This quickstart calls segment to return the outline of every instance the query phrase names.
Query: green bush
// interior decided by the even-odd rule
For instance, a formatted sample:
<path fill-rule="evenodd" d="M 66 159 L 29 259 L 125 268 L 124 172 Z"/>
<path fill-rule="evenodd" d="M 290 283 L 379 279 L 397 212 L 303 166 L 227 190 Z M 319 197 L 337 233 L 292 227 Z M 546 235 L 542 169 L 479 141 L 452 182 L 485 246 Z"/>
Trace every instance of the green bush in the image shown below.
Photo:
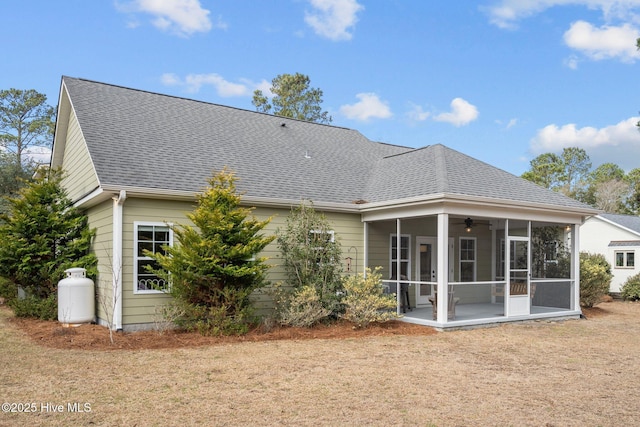
<path fill-rule="evenodd" d="M 327 318 L 331 315 L 331 311 L 324 307 L 315 287 L 311 286 L 304 286 L 291 293 L 282 296 L 280 307 L 277 313 L 278 320 L 280 324 L 288 326 L 301 327 L 310 327 L 318 323 Z"/>
<path fill-rule="evenodd" d="M 323 307 L 329 311 L 331 317 L 336 318 L 343 312 L 344 308 L 341 302 L 341 297 L 343 293 L 341 277 L 342 267 L 341 247 L 339 241 L 326 217 L 321 213 L 316 212 L 312 205 L 302 203 L 288 215 L 285 229 L 278 229 L 276 233 L 278 237 L 277 241 L 282 257 L 282 262 L 287 278 L 283 286 L 294 291 L 307 286 L 313 286 Z"/>
<path fill-rule="evenodd" d="M 343 300 L 345 307 L 343 318 L 354 323 L 357 327 L 362 328 L 373 322 L 384 322 L 398 317 L 395 310 L 397 304 L 396 299 L 392 294 L 383 294 L 382 275 L 379 273 L 380 267 L 378 267 L 372 272 L 368 267 L 365 274 L 360 274 L 343 278 L 343 284 L 346 294 Z"/>
<path fill-rule="evenodd" d="M 0 298 L 4 299 L 7 304 L 17 297 L 18 293 L 17 290 L 17 286 L 9 280 L 4 278 L 0 277 Z"/>
<path fill-rule="evenodd" d="M 612 277 L 610 265 L 602 254 L 593 254 L 585 252 L 580 252 L 580 304 L 584 307 L 592 307 L 601 301 L 602 297 L 608 294 Z"/>
<path fill-rule="evenodd" d="M 628 278 L 623 285 L 621 289 L 621 295 L 624 300 L 631 300 L 635 301 L 640 300 L 640 273 L 635 275 Z"/>
<path fill-rule="evenodd" d="M 172 247 L 164 247 L 162 251 L 150 252 L 146 250 L 145 255 L 154 258 L 158 268 L 149 270 L 171 283 L 168 293 L 179 303 L 179 318 L 175 319 L 177 325 L 186 329 L 199 331 L 202 335 L 234 335 L 246 333 L 255 319 L 251 316 L 252 306 L 250 296 L 252 292 L 267 285 L 266 274 L 268 267 L 264 258 L 257 255 L 275 238 L 262 236 L 261 231 L 269 222 L 271 218 L 261 221 L 251 215 L 252 209 L 241 206 L 241 195 L 236 191 L 234 174 L 226 169 L 210 177 L 209 185 L 202 194 L 197 196 L 197 206 L 187 217 L 193 225 L 171 225 L 177 243 Z"/>
<path fill-rule="evenodd" d="M 64 270 L 73 267 L 84 267 L 87 271 L 87 276 L 95 280 L 97 273 L 97 258 L 90 250 L 95 232 L 89 229 L 86 215 L 75 207 L 61 184 L 63 175 L 59 170 L 51 170 L 47 176 L 39 177 L 20 190 L 16 196 L 7 198 L 9 205 L 8 213 L 0 215 L 0 275 L 26 291 L 27 298 L 13 301 L 13 306 L 17 316 L 29 316 L 41 318 L 57 318 L 57 310 L 50 304 L 55 303 L 58 282 L 64 278 Z"/>
<path fill-rule="evenodd" d="M 10 301 L 9 305 L 13 310 L 17 317 L 34 317 L 43 320 L 56 320 L 58 316 L 57 305 L 57 298 L 55 294 L 53 294 L 44 299 L 33 295 L 28 295 L 24 298 L 16 298 Z"/>

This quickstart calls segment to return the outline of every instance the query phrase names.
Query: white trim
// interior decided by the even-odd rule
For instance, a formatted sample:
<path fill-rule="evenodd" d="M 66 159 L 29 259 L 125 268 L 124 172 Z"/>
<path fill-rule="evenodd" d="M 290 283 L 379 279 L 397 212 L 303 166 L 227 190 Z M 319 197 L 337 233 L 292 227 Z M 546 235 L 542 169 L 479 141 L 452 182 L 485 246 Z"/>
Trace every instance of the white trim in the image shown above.
<path fill-rule="evenodd" d="M 112 243 L 112 305 L 113 309 L 112 316 L 112 326 L 114 330 L 122 330 L 122 290 L 123 282 L 122 278 L 123 256 L 123 206 L 127 198 L 127 194 L 125 190 L 120 190 L 118 196 L 112 197 L 113 203 Z"/>
<path fill-rule="evenodd" d="M 614 263 L 614 269 L 635 269 L 635 263 L 636 265 L 635 258 L 635 250 L 633 249 L 629 249 L 625 250 L 621 249 L 616 249 L 618 250 L 614 250 L 614 255 L 613 259 Z M 619 266 L 617 264 L 617 255 L 618 253 L 623 254 L 623 265 Z M 628 256 L 629 254 L 633 254 L 634 265 L 628 265 Z"/>
<path fill-rule="evenodd" d="M 464 236 L 459 236 L 458 257 L 458 281 L 462 283 L 462 262 L 463 264 L 462 255 L 462 241 L 465 240 L 473 241 L 473 260 L 471 261 L 466 260 L 465 263 L 473 263 L 473 276 L 471 282 L 475 282 L 477 278 L 477 237 L 471 236 Z"/>
<path fill-rule="evenodd" d="M 449 265 L 449 215 L 445 213 L 438 214 L 437 233 L 437 272 L 438 270 L 437 279 L 437 322 L 440 324 L 446 324 L 448 317 L 448 285 L 450 272 L 448 267 Z"/>
<path fill-rule="evenodd" d="M 389 256 L 390 274 L 393 270 L 392 265 L 393 267 L 394 262 L 392 255 L 393 244 L 395 241 L 396 245 L 401 244 L 401 239 L 406 237 L 408 239 L 408 243 L 407 250 L 408 258 L 405 259 L 401 257 L 401 251 L 402 247 L 397 248 L 397 255 L 396 262 L 400 261 L 399 262 L 396 267 L 397 267 L 398 274 L 401 274 L 401 266 L 403 262 L 407 262 L 407 280 L 411 280 L 412 253 L 411 240 L 412 234 L 400 234 L 400 239 L 397 239 L 398 234 L 397 232 L 390 235 L 390 247 Z"/>
<path fill-rule="evenodd" d="M 170 224 L 164 222 L 142 221 L 134 221 L 133 228 L 133 294 L 137 295 L 152 294 L 163 294 L 167 292 L 159 290 L 142 290 L 138 289 L 138 261 L 143 260 L 149 260 L 149 257 L 138 256 L 138 228 L 142 226 L 160 227 L 167 228 L 169 232 L 169 246 L 173 246 L 173 231 Z"/>

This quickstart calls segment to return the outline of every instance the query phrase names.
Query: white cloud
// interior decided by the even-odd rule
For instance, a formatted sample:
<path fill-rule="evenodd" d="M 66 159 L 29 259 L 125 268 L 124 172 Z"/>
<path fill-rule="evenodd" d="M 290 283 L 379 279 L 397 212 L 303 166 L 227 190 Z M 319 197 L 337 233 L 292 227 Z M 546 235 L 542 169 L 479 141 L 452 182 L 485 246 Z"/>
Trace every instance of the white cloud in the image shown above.
<path fill-rule="evenodd" d="M 214 25 L 209 17 L 210 11 L 202 8 L 199 0 L 133 0 L 131 3 L 124 5 L 116 3 L 117 7 L 120 11 L 132 13 L 140 12 L 152 15 L 152 24 L 161 30 L 173 33 L 182 36 L 189 36 L 197 32 L 209 32 L 214 26 Z M 224 29 L 228 26 L 218 18 L 215 27 Z"/>
<path fill-rule="evenodd" d="M 350 119 L 365 121 L 371 118 L 388 118 L 393 115 L 389 107 L 386 102 L 380 100 L 376 94 L 372 93 L 362 93 L 355 95 L 360 101 L 354 104 L 341 106 L 339 111 L 345 116 Z"/>
<path fill-rule="evenodd" d="M 540 129 L 537 134 L 530 142 L 530 149 L 536 155 L 549 152 L 561 152 L 563 148 L 576 147 L 584 149 L 590 157 L 594 165 L 609 162 L 617 164 L 624 169 L 638 167 L 637 160 L 640 156 L 640 133 L 636 125 L 640 117 L 632 117 L 614 125 L 598 128 L 588 126 L 579 128 L 574 124 L 568 124 L 560 126 L 552 124 Z"/>
<path fill-rule="evenodd" d="M 477 108 L 462 98 L 456 98 L 451 101 L 451 107 L 452 111 L 447 113 L 442 113 L 434 117 L 434 120 L 444 122 L 450 123 L 458 127 L 469 124 L 471 122 L 477 119 L 479 114 Z"/>
<path fill-rule="evenodd" d="M 51 158 L 52 151 L 49 147 L 37 146 L 33 146 L 28 148 L 24 153 L 23 151 L 23 156 L 39 164 L 45 164 L 50 162 Z"/>
<path fill-rule="evenodd" d="M 640 0 L 501 0 L 496 2 L 493 6 L 485 7 L 489 15 L 491 23 L 501 28 L 510 29 L 516 28 L 519 20 L 532 16 L 552 7 L 572 5 L 583 6 L 593 10 L 601 10 L 606 21 L 617 19 L 629 22 L 631 20 L 637 18 L 637 14 L 632 13 L 633 9 L 640 7 Z"/>
<path fill-rule="evenodd" d="M 304 21 L 319 35 L 335 41 L 344 40 L 350 40 L 352 37 L 352 33 L 348 31 L 354 26 L 358 20 L 356 14 L 365 8 L 355 0 L 308 0 L 314 9 L 311 13 L 306 11 Z"/>
<path fill-rule="evenodd" d="M 427 111 L 424 111 L 422 107 L 419 105 L 414 105 L 411 111 L 408 112 L 407 115 L 410 119 L 417 121 L 424 121 L 431 116 L 431 113 Z"/>
<path fill-rule="evenodd" d="M 236 83 L 228 81 L 221 76 L 215 73 L 203 74 L 188 74 L 183 79 L 172 73 L 166 73 L 161 76 L 161 81 L 164 85 L 171 86 L 183 86 L 187 92 L 194 93 L 199 92 L 202 86 L 211 86 L 215 89 L 217 94 L 222 97 L 231 97 L 250 96 L 255 89 L 261 89 L 267 96 L 271 93 L 262 89 L 267 85 L 271 85 L 264 80 L 258 83 L 254 83 L 247 79 L 240 79 L 241 83 Z"/>
<path fill-rule="evenodd" d="M 640 31 L 628 24 L 620 26 L 604 26 L 597 28 L 584 21 L 577 21 L 572 24 L 569 30 L 564 33 L 564 42 L 570 47 L 583 53 L 588 57 L 594 60 L 599 60 L 613 58 L 619 58 L 623 61 L 630 62 L 640 58 L 635 45 L 636 40 L 640 35 Z"/>

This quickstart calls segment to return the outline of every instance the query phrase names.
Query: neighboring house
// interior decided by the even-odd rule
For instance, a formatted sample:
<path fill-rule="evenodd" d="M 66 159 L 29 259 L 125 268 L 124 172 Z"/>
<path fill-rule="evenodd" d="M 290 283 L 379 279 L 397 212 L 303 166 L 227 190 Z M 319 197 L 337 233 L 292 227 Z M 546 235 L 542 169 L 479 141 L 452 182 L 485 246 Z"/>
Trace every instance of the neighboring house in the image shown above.
<path fill-rule="evenodd" d="M 578 246 L 580 224 L 597 211 L 572 199 L 546 189 L 439 144 L 417 149 L 370 141 L 355 130 L 307 122 L 69 77 L 62 78 L 51 166 L 66 170 L 65 186 L 76 205 L 87 213 L 91 227 L 98 232 L 93 248 L 99 259 L 98 293 L 115 303 L 114 328 L 129 330 L 150 327 L 156 307 L 166 303 L 168 295 L 153 289 L 158 280 L 143 268 L 149 261 L 141 250 L 174 243 L 168 223 L 186 223 L 185 213 L 193 210 L 196 195 L 204 189 L 211 174 L 226 166 L 237 174 L 237 188 L 243 192 L 243 203 L 254 208 L 257 218 L 274 217 L 265 232 L 272 233 L 284 225 L 292 208 L 307 200 L 328 217 L 343 248 L 345 275 L 364 271 L 365 267 L 382 266 L 389 285 L 407 289 L 409 301 L 404 320 L 444 328 L 553 317 L 575 317 L 580 315 Z M 535 238 L 549 228 L 568 246 L 571 264 L 562 274 L 552 268 L 557 253 Z M 263 251 L 273 266 L 269 277 L 273 282 L 284 279 L 277 246 L 274 242 Z M 256 292 L 254 298 L 258 310 L 270 310 L 271 302 L 266 293 Z M 104 325 L 107 314 L 99 303 L 98 318 Z M 398 299 L 398 311 L 408 304 Z"/>
<path fill-rule="evenodd" d="M 637 260 L 640 253 L 640 217 L 631 215 L 611 214 L 602 214 L 589 218 L 582 227 L 582 238 L 579 250 L 592 253 L 599 253 L 605 256 L 612 268 L 613 277 L 610 287 L 610 293 L 615 294 L 621 293 L 621 287 L 629 277 L 640 273 L 640 266 Z"/>

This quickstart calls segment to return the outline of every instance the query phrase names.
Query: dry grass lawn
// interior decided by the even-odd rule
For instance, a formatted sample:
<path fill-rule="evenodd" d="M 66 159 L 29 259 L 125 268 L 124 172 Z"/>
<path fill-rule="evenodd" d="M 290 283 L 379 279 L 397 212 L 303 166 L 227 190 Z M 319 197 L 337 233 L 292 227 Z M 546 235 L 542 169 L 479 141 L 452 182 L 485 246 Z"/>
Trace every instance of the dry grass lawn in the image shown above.
<path fill-rule="evenodd" d="M 334 339 L 294 339 L 242 342 L 218 342 L 205 345 L 143 350 L 117 349 L 109 351 L 50 348 L 30 338 L 6 309 L 0 310 L 0 395 L 3 402 L 33 405 L 35 413 L 0 413 L 0 425 L 17 426 L 160 426 L 317 425 L 396 426 L 640 426 L 640 303 L 613 302 L 600 304 L 598 309 L 588 312 L 588 319 L 557 322 L 531 322 L 480 329 L 421 335 L 373 335 Z M 90 404 L 90 412 L 69 412 L 68 403 Z M 56 405 L 63 405 L 63 412 L 52 412 Z"/>

